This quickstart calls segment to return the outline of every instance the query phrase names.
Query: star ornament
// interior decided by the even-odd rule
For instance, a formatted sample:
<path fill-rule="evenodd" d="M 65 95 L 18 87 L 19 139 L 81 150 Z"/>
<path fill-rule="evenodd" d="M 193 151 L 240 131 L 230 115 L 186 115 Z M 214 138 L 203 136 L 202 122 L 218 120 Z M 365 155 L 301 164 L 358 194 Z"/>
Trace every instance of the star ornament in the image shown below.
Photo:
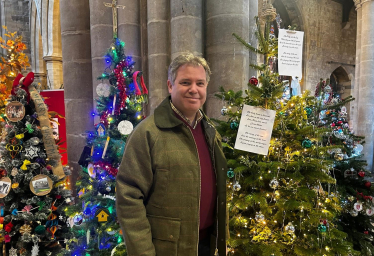
<path fill-rule="evenodd" d="M 30 146 L 31 147 L 27 147 L 25 150 L 26 152 L 26 156 L 30 158 L 31 159 L 32 159 L 38 156 L 38 153 L 40 149 L 38 147 Z"/>
<path fill-rule="evenodd" d="M 17 250 L 16 249 L 12 247 L 9 251 L 9 256 L 17 256 Z"/>

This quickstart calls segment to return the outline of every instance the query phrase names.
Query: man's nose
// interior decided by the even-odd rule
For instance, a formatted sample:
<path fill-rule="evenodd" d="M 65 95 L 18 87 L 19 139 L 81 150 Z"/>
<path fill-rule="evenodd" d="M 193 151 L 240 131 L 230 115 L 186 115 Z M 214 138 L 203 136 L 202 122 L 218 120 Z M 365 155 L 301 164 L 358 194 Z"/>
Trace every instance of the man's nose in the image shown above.
<path fill-rule="evenodd" d="M 196 83 L 192 83 L 190 88 L 189 91 L 191 93 L 197 93 L 198 91 L 198 87 Z"/>

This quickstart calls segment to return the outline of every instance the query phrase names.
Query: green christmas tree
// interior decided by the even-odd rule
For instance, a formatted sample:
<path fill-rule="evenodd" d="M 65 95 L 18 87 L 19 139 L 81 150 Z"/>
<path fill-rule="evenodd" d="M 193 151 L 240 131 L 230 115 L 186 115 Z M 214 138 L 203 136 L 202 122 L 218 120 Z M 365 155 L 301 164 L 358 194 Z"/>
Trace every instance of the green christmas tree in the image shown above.
<path fill-rule="evenodd" d="M 371 173 L 366 170 L 366 161 L 361 159 L 364 141 L 364 137 L 355 135 L 351 133 L 347 118 L 348 114 L 344 103 L 352 99 L 352 97 L 342 100 L 337 93 L 333 91 L 328 79 L 325 81 L 321 80 L 316 86 L 315 95 L 318 98 L 321 105 L 321 110 L 317 113 L 320 119 L 318 124 L 321 126 L 331 127 L 331 131 L 325 135 L 324 145 L 328 145 L 341 146 L 328 152 L 334 161 L 334 176 L 337 181 L 337 188 L 341 196 L 341 203 L 343 210 L 338 219 L 337 224 L 340 229 L 348 234 L 347 240 L 353 243 L 354 249 L 360 252 L 360 255 L 370 256 L 374 253 L 373 240 L 372 217 L 374 214 L 373 191 L 371 182 L 373 178 Z"/>
<path fill-rule="evenodd" d="M 69 229 L 66 223 L 66 216 L 64 210 L 69 202 L 71 194 L 65 176 L 70 174 L 69 168 L 61 166 L 60 155 L 57 150 L 46 106 L 36 89 L 36 85 L 31 83 L 33 79 L 33 73 L 29 73 L 23 81 L 23 85 L 14 82 L 17 87 L 13 87 L 12 93 L 5 108 L 5 128 L 2 133 L 0 147 L 0 241 L 3 254 L 12 256 L 19 255 L 35 256 L 62 255 L 66 252 L 63 245 L 69 234 Z M 19 81 L 22 74 L 15 79 Z"/>
<path fill-rule="evenodd" d="M 227 196 L 229 215 L 230 237 L 228 241 L 229 255 L 348 255 L 354 252 L 351 244 L 346 240 L 347 234 L 338 229 L 336 219 L 342 210 L 340 194 L 333 188 L 337 181 L 331 174 L 334 163 L 327 151 L 334 149 L 335 145 L 323 146 L 325 135 L 332 128 L 318 127 L 318 117 L 312 113 L 318 112 L 320 107 L 317 99 L 309 95 L 307 90 L 303 95 L 291 97 L 288 101 L 282 98 L 285 86 L 275 71 L 269 68 L 269 60 L 277 56 L 277 39 L 271 31 L 270 21 L 266 22 L 263 34 L 258 18 L 256 20 L 259 45 L 256 49 L 244 41 L 237 35 L 233 35 L 250 50 L 262 55 L 264 63 L 260 65 L 251 65 L 260 72 L 259 78 L 252 77 L 244 93 L 221 89 L 217 96 L 225 102 L 221 113 L 226 117 L 225 121 L 215 120 L 219 125 L 217 129 L 223 137 L 223 145 L 229 168 Z M 264 119 L 253 117 L 250 111 L 243 111 L 246 105 L 256 107 L 258 112 L 269 110 L 275 111 L 275 117 L 268 151 L 262 155 L 235 149 L 239 125 L 243 118 L 252 120 L 249 126 L 260 124 Z M 240 135 L 239 141 L 258 147 L 261 143 L 261 133 Z"/>
<path fill-rule="evenodd" d="M 69 207 L 66 212 L 70 216 L 71 230 L 74 238 L 69 241 L 71 255 L 79 256 L 110 255 L 126 255 L 123 243 L 122 232 L 117 221 L 115 203 L 115 182 L 118 169 L 124 150 L 127 137 L 138 123 L 145 118 L 142 112 L 144 104 L 147 100 L 148 91 L 144 84 L 142 73 L 134 70 L 134 63 L 131 56 L 125 56 L 125 43 L 116 37 L 104 58 L 107 65 L 104 73 L 98 78 L 101 82 L 96 89 L 98 96 L 96 110 L 91 115 L 99 117 L 100 121 L 95 127 L 95 131 L 88 132 L 87 139 L 87 144 L 83 151 L 79 163 L 82 168 L 79 178 L 76 184 L 78 196 L 75 205 Z"/>

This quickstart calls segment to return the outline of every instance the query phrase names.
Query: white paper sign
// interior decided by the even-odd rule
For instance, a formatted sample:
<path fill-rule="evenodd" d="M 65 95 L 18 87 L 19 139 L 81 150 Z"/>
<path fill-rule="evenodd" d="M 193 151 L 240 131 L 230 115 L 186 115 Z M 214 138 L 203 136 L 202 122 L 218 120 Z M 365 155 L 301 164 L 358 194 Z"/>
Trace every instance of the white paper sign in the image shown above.
<path fill-rule="evenodd" d="M 267 155 L 270 143 L 271 136 L 275 118 L 276 111 L 272 110 L 264 109 L 247 105 L 244 105 L 235 144 L 235 149 L 246 151 L 263 155 Z"/>
<path fill-rule="evenodd" d="M 300 79 L 302 76 L 302 62 L 303 44 L 303 40 L 304 32 L 300 31 L 291 31 L 283 29 L 279 29 L 278 46 L 278 63 L 279 75 L 292 76 L 296 76 Z"/>

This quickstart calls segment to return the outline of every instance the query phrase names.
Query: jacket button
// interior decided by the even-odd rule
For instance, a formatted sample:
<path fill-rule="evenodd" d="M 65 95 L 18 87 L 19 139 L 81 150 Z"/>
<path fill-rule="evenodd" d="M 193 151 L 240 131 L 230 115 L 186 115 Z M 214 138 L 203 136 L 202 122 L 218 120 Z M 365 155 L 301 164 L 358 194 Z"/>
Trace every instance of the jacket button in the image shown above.
<path fill-rule="evenodd" d="M 222 168 L 222 171 L 224 171 L 224 168 Z"/>
<path fill-rule="evenodd" d="M 173 235 L 170 235 L 170 239 L 173 239 Z"/>

